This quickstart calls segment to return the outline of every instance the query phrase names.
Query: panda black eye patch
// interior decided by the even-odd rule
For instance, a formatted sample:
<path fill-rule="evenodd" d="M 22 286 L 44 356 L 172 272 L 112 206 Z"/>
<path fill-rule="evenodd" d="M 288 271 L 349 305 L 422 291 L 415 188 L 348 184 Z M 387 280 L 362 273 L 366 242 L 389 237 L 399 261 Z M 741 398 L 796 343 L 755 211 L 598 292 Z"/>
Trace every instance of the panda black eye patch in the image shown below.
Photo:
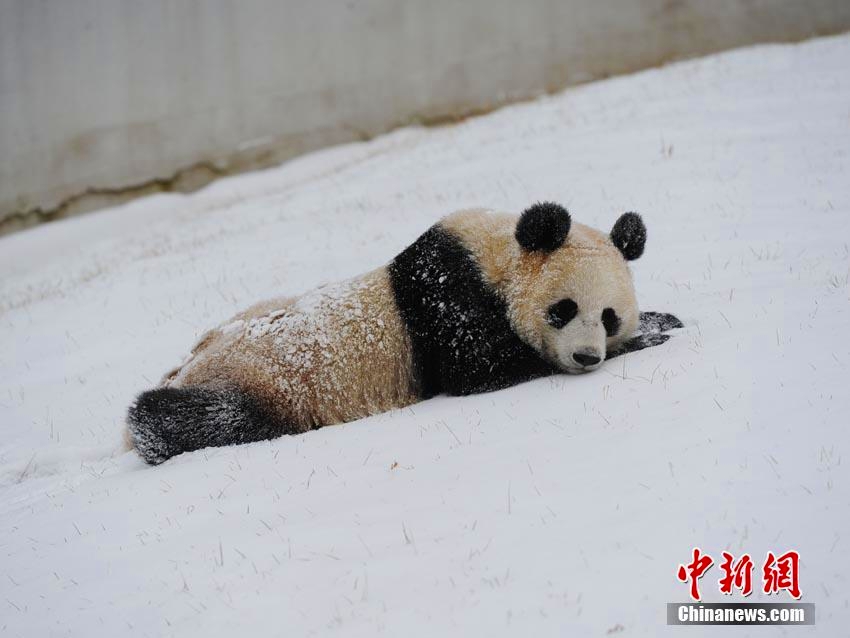
<path fill-rule="evenodd" d="M 603 325 L 606 331 L 606 336 L 611 337 L 617 334 L 620 328 L 621 322 L 613 308 L 605 308 L 602 313 L 601 317 Z"/>
<path fill-rule="evenodd" d="M 567 325 L 577 314 L 578 309 L 577 305 L 572 299 L 566 298 L 550 306 L 547 315 L 547 322 L 556 329 L 560 329 Z"/>

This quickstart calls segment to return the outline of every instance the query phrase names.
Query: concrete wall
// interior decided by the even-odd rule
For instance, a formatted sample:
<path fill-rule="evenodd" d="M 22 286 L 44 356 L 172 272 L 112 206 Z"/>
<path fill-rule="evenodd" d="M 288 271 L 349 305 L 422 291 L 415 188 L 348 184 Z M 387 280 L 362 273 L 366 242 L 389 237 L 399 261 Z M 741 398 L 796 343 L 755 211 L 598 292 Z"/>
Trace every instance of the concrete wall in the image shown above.
<path fill-rule="evenodd" d="M 368 137 L 406 123 L 454 118 L 593 78 L 631 71 L 674 59 L 756 42 L 793 40 L 850 29 L 850 3 L 846 0 L 215 0 L 0 0 L 0 228 L 8 229 L 86 209 L 130 194 L 165 189 L 190 189 L 219 174 L 269 164 L 321 146 Z"/>

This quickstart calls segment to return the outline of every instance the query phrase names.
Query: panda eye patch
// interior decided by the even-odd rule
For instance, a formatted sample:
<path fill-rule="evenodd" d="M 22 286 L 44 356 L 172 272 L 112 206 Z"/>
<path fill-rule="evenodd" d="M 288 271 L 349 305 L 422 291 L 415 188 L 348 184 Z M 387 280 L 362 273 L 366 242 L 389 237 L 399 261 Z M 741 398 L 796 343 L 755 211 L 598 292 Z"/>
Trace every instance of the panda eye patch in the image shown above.
<path fill-rule="evenodd" d="M 556 329 L 560 329 L 567 325 L 577 314 L 578 309 L 577 305 L 572 299 L 566 298 L 550 306 L 547 315 L 547 322 Z"/>
<path fill-rule="evenodd" d="M 613 308 L 605 308 L 602 313 L 601 317 L 603 325 L 606 331 L 606 335 L 609 337 L 615 336 L 618 332 L 620 328 L 621 322 Z"/>

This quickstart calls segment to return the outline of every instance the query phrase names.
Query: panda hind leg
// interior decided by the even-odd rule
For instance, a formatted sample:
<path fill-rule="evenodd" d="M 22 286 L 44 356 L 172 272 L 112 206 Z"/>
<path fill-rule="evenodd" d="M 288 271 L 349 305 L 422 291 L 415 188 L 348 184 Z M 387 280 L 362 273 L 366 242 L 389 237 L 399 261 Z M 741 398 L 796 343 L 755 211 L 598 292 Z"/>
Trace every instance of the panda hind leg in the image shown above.
<path fill-rule="evenodd" d="M 147 463 L 155 465 L 181 453 L 214 446 L 223 446 L 272 439 L 287 433 L 287 428 L 255 399 L 241 390 L 198 387 L 181 388 L 160 388 L 143 392 L 129 408 L 127 418 L 128 437 L 134 448 Z"/>

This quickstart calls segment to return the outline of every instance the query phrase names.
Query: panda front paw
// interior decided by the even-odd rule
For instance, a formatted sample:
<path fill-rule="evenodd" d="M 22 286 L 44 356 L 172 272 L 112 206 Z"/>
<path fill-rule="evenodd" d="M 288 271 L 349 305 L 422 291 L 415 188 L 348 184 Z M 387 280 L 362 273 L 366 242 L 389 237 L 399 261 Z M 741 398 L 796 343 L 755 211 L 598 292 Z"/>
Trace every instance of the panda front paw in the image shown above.
<path fill-rule="evenodd" d="M 664 333 L 670 330 L 684 327 L 683 323 L 671 313 L 641 312 L 637 334 L 614 349 L 607 352 L 606 359 L 611 359 L 624 354 L 663 344 L 672 336 Z"/>
<path fill-rule="evenodd" d="M 676 317 L 670 313 L 648 312 L 640 312 L 638 334 L 655 333 L 662 333 L 670 330 L 684 327 L 684 324 Z"/>

